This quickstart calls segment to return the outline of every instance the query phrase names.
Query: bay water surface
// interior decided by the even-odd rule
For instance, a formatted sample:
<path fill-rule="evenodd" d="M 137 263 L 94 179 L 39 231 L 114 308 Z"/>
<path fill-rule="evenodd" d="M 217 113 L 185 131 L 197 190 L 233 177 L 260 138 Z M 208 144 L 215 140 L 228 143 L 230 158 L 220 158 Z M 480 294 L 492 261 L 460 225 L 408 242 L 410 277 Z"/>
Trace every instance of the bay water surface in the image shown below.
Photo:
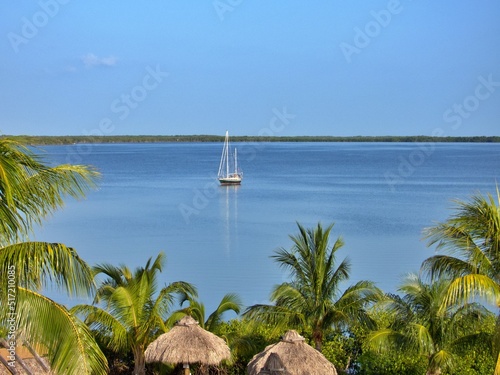
<path fill-rule="evenodd" d="M 77 201 L 68 199 L 67 204 L 35 232 L 35 239 L 63 243 L 76 249 L 82 258 L 92 265 L 99 263 L 124 264 L 132 268 L 145 265 L 146 260 L 164 250 L 167 259 L 166 266 L 160 276 L 160 285 L 182 280 L 195 284 L 209 314 L 225 294 L 231 292 L 239 294 L 245 306 L 267 302 L 272 287 L 286 280 L 288 276 L 270 257 L 279 246 L 290 250 L 292 243 L 289 236 L 297 234 L 297 222 L 307 227 L 334 223 L 331 241 L 341 236 L 346 244 L 338 253 L 338 263 L 347 256 L 352 264 L 350 284 L 363 279 L 372 280 L 386 292 L 395 292 L 402 275 L 418 270 L 422 261 L 436 252 L 422 240 L 422 230 L 451 216 L 452 199 L 467 199 L 476 192 L 496 194 L 496 185 L 500 178 L 500 144 L 451 143 L 236 143 L 244 178 L 241 186 L 219 186 L 216 178 L 222 143 L 93 144 L 89 145 L 47 146 L 37 148 L 47 162 L 57 164 L 69 162 L 93 165 L 102 173 L 98 190 L 90 192 L 85 200 Z"/>

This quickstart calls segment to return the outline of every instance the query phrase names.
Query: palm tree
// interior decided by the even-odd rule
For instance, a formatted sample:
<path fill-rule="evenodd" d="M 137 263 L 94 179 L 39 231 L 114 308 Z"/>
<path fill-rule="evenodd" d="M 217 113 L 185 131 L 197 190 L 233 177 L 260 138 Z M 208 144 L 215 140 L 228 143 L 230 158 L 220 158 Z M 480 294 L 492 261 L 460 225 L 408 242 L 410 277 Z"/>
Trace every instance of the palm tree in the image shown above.
<path fill-rule="evenodd" d="M 35 223 L 40 225 L 45 217 L 64 205 L 64 197 L 68 195 L 77 198 L 84 197 L 87 191 L 94 187 L 98 173 L 89 167 L 81 166 L 61 165 L 53 167 L 45 165 L 39 157 L 25 145 L 15 141 L 3 138 L 0 141 L 0 273 L 10 287 L 0 289 L 0 324 L 10 332 L 14 332 L 19 344 L 28 338 L 31 343 L 42 344 L 47 350 L 51 367 L 54 371 L 69 374 L 104 374 L 107 370 L 106 359 L 92 337 L 85 325 L 68 311 L 65 307 L 39 293 L 42 287 L 54 287 L 74 295 L 89 294 L 93 286 L 92 274 L 90 268 L 78 255 L 75 250 L 62 244 L 27 241 Z"/>
<path fill-rule="evenodd" d="M 447 306 L 445 310 L 442 309 L 442 300 L 448 291 L 450 281 L 446 279 L 439 279 L 430 284 L 425 283 L 415 274 L 410 273 L 397 291 L 404 293 L 403 297 L 391 295 L 387 307 L 394 319 L 389 327 L 380 329 L 371 333 L 366 340 L 370 348 L 385 351 L 394 349 L 408 351 L 427 359 L 426 375 L 439 375 L 444 370 L 451 370 L 458 350 L 466 344 L 475 342 L 475 340 L 487 338 L 487 334 L 480 332 L 484 321 L 491 313 L 484 306 L 474 303 L 461 306 L 451 305 Z"/>
<path fill-rule="evenodd" d="M 437 245 L 437 250 L 443 250 L 451 255 L 435 255 L 425 260 L 422 265 L 422 269 L 429 272 L 431 278 L 438 278 L 444 275 L 453 277 L 453 281 L 445 300 L 447 304 L 464 303 L 477 296 L 486 298 L 500 307 L 500 244 L 500 193 L 497 187 L 497 204 L 491 194 L 486 197 L 479 195 L 474 195 L 470 201 L 456 201 L 456 214 L 450 217 L 447 221 L 425 229 L 424 234 L 429 241 L 428 246 Z"/>
<path fill-rule="evenodd" d="M 77 305 L 70 310 L 76 314 L 81 314 L 86 317 L 85 321 L 91 329 L 95 329 L 100 339 L 113 350 L 119 352 L 131 350 L 134 358 L 134 375 L 145 375 L 145 363 L 144 352 L 146 348 L 159 332 L 164 332 L 168 329 L 165 323 L 168 313 L 175 300 L 175 295 L 180 296 L 181 300 L 195 297 L 197 293 L 193 286 L 185 282 L 174 282 L 164 287 L 158 291 L 157 282 L 157 274 L 162 271 L 165 259 L 164 255 L 161 251 L 153 261 L 151 257 L 147 262 L 145 267 L 139 267 L 133 272 L 126 266 L 117 267 L 109 264 L 98 265 L 94 268 L 96 276 L 102 274 L 108 277 L 99 285 L 93 305 Z"/>
<path fill-rule="evenodd" d="M 422 265 L 422 269 L 428 272 L 433 279 L 445 276 L 452 279 L 448 292 L 444 299 L 444 306 L 455 304 L 464 304 L 478 297 L 490 302 L 500 308 L 500 193 L 497 186 L 496 202 L 491 194 L 484 196 L 476 193 L 469 201 L 456 201 L 456 213 L 446 221 L 424 230 L 425 237 L 429 240 L 428 246 L 437 245 L 437 250 L 443 250 L 450 255 L 435 255 L 425 260 Z M 500 375 L 500 353 L 498 345 L 495 349 L 498 356 L 495 375 Z M 497 337 L 496 342 L 500 342 L 500 323 L 497 329 Z"/>
<path fill-rule="evenodd" d="M 181 318 L 185 315 L 188 315 L 197 320 L 200 326 L 210 332 L 217 333 L 217 328 L 221 325 L 223 314 L 229 311 L 239 314 L 243 306 L 240 298 L 237 294 L 231 293 L 226 293 L 221 300 L 219 304 L 213 312 L 205 320 L 205 305 L 197 299 L 193 298 L 188 299 L 189 306 L 173 313 L 169 319 L 170 325 Z"/>
<path fill-rule="evenodd" d="M 289 237 L 293 240 L 293 247 L 289 250 L 281 248 L 272 257 L 284 268 L 289 270 L 291 274 L 291 281 L 280 284 L 273 289 L 270 299 L 273 305 L 260 304 L 251 306 L 244 312 L 244 316 L 254 320 L 270 324 L 282 330 L 291 328 L 306 332 L 311 335 L 316 349 L 321 351 L 323 338 L 326 331 L 331 328 L 340 329 L 348 328 L 350 324 L 356 322 L 371 325 L 371 321 L 365 310 L 366 306 L 372 302 L 377 301 L 381 294 L 371 281 L 360 281 L 341 292 L 341 283 L 348 280 L 351 266 L 347 258 L 337 265 L 336 260 L 336 253 L 344 244 L 340 237 L 330 246 L 329 237 L 333 224 L 324 229 L 319 222 L 316 228 L 306 229 L 298 223 L 299 235 Z"/>

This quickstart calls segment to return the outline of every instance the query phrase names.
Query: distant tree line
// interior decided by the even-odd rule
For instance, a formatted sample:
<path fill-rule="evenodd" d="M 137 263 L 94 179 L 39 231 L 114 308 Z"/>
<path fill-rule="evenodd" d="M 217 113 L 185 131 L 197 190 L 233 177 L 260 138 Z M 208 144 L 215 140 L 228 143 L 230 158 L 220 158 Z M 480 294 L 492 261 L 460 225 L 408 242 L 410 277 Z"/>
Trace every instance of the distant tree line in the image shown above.
<path fill-rule="evenodd" d="M 457 142 L 480 143 L 496 143 L 500 142 L 500 136 L 437 137 L 433 136 L 417 135 L 419 136 L 305 136 L 234 136 L 230 139 L 234 142 L 436 142 Z M 50 145 L 84 143 L 154 143 L 177 142 L 223 142 L 225 136 L 211 135 L 124 135 L 102 136 L 85 136 L 81 135 L 75 136 L 35 136 L 23 135 L 21 136 L 8 136 L 10 139 L 14 139 L 25 144 L 36 145 Z"/>

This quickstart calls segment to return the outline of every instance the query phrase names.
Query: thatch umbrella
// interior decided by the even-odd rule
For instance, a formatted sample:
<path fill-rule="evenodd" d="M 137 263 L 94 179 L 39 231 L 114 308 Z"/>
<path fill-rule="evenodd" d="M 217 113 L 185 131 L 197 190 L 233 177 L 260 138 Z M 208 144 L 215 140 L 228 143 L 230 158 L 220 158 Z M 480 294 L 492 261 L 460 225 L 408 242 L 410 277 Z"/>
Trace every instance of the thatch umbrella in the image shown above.
<path fill-rule="evenodd" d="M 247 367 L 247 371 L 248 375 L 261 375 L 265 374 L 280 375 L 337 375 L 335 367 L 318 351 L 306 343 L 304 338 L 295 331 L 290 329 L 282 338 L 281 341 L 275 344 L 267 346 L 264 351 L 255 355 L 249 363 Z M 283 366 L 280 368 L 276 367 L 270 368 L 271 365 L 276 366 Z M 270 359 L 272 354 L 275 359 Z"/>
<path fill-rule="evenodd" d="M 189 375 L 189 364 L 198 363 L 210 365 L 214 365 L 219 364 L 222 360 L 230 358 L 230 350 L 225 341 L 219 337 L 201 328 L 193 318 L 189 316 L 185 316 L 175 324 L 170 331 L 161 335 L 148 346 L 145 352 L 145 356 L 146 362 L 159 362 L 176 364 L 183 363 L 185 374 Z"/>

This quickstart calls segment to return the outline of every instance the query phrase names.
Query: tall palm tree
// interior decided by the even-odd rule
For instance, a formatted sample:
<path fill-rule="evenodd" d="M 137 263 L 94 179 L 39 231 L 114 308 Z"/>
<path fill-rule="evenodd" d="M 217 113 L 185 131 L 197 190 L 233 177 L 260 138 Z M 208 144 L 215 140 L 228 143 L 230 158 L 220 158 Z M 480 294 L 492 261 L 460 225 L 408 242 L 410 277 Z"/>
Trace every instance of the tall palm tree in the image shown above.
<path fill-rule="evenodd" d="M 446 221 L 424 230 L 424 235 L 428 240 L 428 246 L 437 245 L 437 250 L 443 250 L 451 255 L 435 255 L 425 260 L 422 265 L 422 269 L 429 272 L 431 277 L 438 278 L 444 275 L 453 277 L 453 281 L 446 299 L 447 304 L 458 303 L 464 303 L 477 296 L 486 298 L 500 308 L 500 193 L 497 187 L 497 203 L 491 194 L 486 197 L 479 194 L 473 196 L 470 201 L 456 201 L 455 213 Z"/>
<path fill-rule="evenodd" d="M 193 298 L 197 295 L 196 289 L 187 282 L 174 282 L 158 290 L 157 279 L 158 273 L 162 271 L 165 259 L 164 255 L 161 251 L 153 261 L 151 257 L 147 262 L 145 267 L 139 267 L 133 272 L 127 267 L 122 265 L 118 267 L 108 264 L 99 265 L 94 268 L 96 276 L 102 274 L 108 277 L 99 285 L 93 305 L 78 305 L 72 308 L 72 313 L 85 315 L 85 321 L 91 329 L 95 329 L 101 340 L 113 350 L 119 352 L 131 350 L 134 358 L 134 375 L 145 375 L 145 361 L 144 352 L 149 343 L 153 340 L 158 332 L 165 332 L 167 328 L 165 322 L 168 313 L 175 300 L 176 294 L 182 300 Z"/>
<path fill-rule="evenodd" d="M 389 327 L 383 328 L 373 332 L 367 337 L 367 343 L 372 349 L 385 350 L 405 350 L 427 359 L 426 375 L 439 375 L 444 370 L 453 369 L 453 364 L 458 350 L 466 344 L 488 337 L 486 333 L 482 333 L 481 329 L 485 319 L 492 313 L 483 306 L 475 303 L 461 306 L 451 305 L 447 306 L 445 310 L 442 309 L 442 300 L 448 291 L 449 279 L 439 279 L 430 284 L 425 283 L 415 274 L 409 274 L 398 290 L 403 296 L 391 296 L 387 306 L 389 312 L 393 315 L 393 320 Z"/>
<path fill-rule="evenodd" d="M 456 201 L 455 213 L 446 221 L 424 230 L 424 234 L 429 246 L 436 245 L 437 250 L 443 250 L 448 254 L 432 256 L 423 262 L 422 269 L 428 272 L 432 278 L 438 278 L 442 276 L 450 277 L 452 281 L 443 302 L 445 306 L 457 303 L 464 304 L 478 297 L 490 302 L 500 308 L 500 193 L 497 186 L 496 202 L 491 194 L 486 195 L 476 194 L 468 201 Z M 497 361 L 495 375 L 500 375 L 500 323 L 497 329 L 496 347 Z"/>
<path fill-rule="evenodd" d="M 371 281 L 360 281 L 341 292 L 341 284 L 348 280 L 351 266 L 347 257 L 339 264 L 335 263 L 337 252 L 344 244 L 340 237 L 330 246 L 329 237 L 333 224 L 324 229 L 319 222 L 316 228 L 307 229 L 298 223 L 299 235 L 289 237 L 293 240 L 293 247 L 289 250 L 280 247 L 272 257 L 284 268 L 290 271 L 291 281 L 280 284 L 273 289 L 270 299 L 273 305 L 258 304 L 249 307 L 243 315 L 251 319 L 271 324 L 280 329 L 293 328 L 311 335 L 317 350 L 321 351 L 324 334 L 329 329 L 343 329 L 348 328 L 350 324 L 356 322 L 366 324 L 371 324 L 371 320 L 365 310 L 366 306 L 372 302 L 377 301 L 381 294 Z"/>
<path fill-rule="evenodd" d="M 64 205 L 64 197 L 69 196 L 77 198 L 84 197 L 87 191 L 94 187 L 98 173 L 90 167 L 83 166 L 61 165 L 52 167 L 45 164 L 30 148 L 16 141 L 3 138 L 0 141 L 0 273 L 3 283 L 10 288 L 0 288 L 0 325 L 8 327 L 8 331 L 14 333 L 19 345 L 26 339 L 32 343 L 40 344 L 47 349 L 49 362 L 54 371 L 69 374 L 104 374 L 107 370 L 106 359 L 93 339 L 86 326 L 63 306 L 39 293 L 42 287 L 55 287 L 72 295 L 88 294 L 93 289 L 92 271 L 73 249 L 61 244 L 28 241 L 34 224 L 41 224 L 48 215 Z M 15 322 L 7 319 L 15 317 Z"/>

